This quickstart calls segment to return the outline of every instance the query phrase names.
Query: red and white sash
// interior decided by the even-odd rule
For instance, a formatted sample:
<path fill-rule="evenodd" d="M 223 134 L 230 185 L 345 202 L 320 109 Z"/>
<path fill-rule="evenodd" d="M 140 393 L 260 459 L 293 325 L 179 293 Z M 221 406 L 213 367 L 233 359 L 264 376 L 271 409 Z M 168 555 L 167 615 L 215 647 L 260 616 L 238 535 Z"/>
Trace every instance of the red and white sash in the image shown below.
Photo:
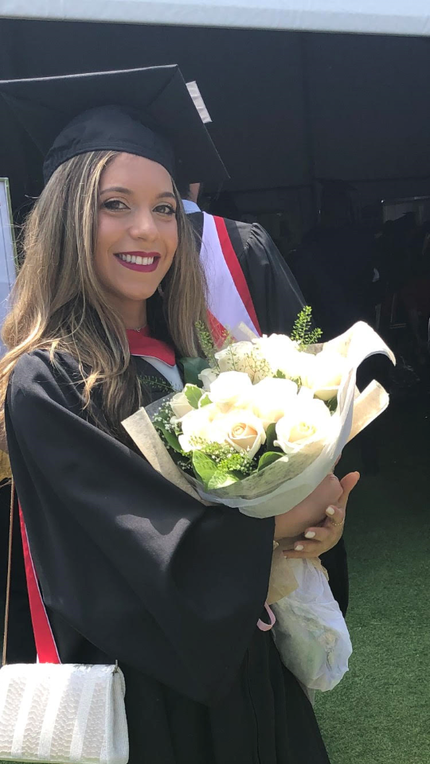
<path fill-rule="evenodd" d="M 229 236 L 225 222 L 223 218 L 203 213 L 203 228 L 200 258 L 205 274 L 208 290 L 207 298 L 210 324 L 216 345 L 221 345 L 228 331 L 232 333 L 239 324 L 244 324 L 254 335 L 261 335 L 259 324 L 248 286 Z"/>

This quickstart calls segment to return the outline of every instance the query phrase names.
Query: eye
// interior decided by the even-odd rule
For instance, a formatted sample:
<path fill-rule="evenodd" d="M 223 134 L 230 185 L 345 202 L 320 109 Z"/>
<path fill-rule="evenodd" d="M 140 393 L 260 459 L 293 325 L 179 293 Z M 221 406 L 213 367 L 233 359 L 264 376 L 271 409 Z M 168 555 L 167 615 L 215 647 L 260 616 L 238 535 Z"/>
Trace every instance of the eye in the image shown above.
<path fill-rule="evenodd" d="M 108 200 L 104 202 L 103 202 L 102 206 L 106 209 L 113 211 L 123 210 L 128 208 L 126 204 L 120 200 L 116 199 L 111 199 L 113 200 Z"/>
<path fill-rule="evenodd" d="M 171 216 L 176 214 L 176 210 L 172 205 L 166 204 L 160 204 L 155 207 L 154 211 L 163 215 L 166 215 Z"/>

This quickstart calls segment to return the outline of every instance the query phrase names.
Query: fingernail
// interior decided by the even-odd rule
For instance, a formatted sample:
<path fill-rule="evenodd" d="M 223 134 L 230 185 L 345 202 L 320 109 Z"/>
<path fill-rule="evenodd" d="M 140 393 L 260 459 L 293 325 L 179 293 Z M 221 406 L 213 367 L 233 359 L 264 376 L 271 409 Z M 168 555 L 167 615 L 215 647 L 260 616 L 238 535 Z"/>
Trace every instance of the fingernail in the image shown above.
<path fill-rule="evenodd" d="M 312 531 L 309 531 L 305 533 L 305 538 L 311 539 L 315 537 L 316 533 Z"/>
<path fill-rule="evenodd" d="M 304 548 L 303 545 L 299 544 L 295 546 L 295 550 L 298 551 L 303 551 Z"/>
<path fill-rule="evenodd" d="M 333 516 L 335 513 L 335 509 L 332 507 L 328 507 L 326 510 L 326 514 Z"/>

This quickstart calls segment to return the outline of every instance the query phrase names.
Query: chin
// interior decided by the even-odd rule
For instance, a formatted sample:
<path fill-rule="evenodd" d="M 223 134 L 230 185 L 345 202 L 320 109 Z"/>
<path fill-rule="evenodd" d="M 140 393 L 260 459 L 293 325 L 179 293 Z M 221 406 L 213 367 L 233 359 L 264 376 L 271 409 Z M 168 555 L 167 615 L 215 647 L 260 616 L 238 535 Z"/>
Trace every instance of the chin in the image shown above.
<path fill-rule="evenodd" d="M 155 293 L 160 283 L 160 279 L 157 279 L 152 280 L 148 279 L 144 282 L 139 284 L 135 282 L 121 285 L 118 284 L 116 290 L 117 294 L 124 299 L 140 301 L 148 299 Z"/>
<path fill-rule="evenodd" d="M 125 299 L 136 301 L 140 301 L 139 302 L 147 300 L 153 296 L 157 290 L 159 285 L 158 281 L 157 284 L 149 286 L 143 290 L 141 290 L 138 292 L 131 291 L 126 293 L 125 291 L 121 296 Z"/>

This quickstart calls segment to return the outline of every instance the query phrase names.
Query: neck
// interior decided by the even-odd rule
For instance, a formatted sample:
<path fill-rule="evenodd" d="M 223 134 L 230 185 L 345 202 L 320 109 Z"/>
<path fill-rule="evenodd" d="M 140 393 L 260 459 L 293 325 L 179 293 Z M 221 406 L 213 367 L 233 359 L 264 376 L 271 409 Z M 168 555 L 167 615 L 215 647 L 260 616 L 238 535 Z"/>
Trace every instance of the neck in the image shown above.
<path fill-rule="evenodd" d="M 146 301 L 132 301 L 124 302 L 122 301 L 115 304 L 115 308 L 119 313 L 124 322 L 126 329 L 139 329 L 147 325 L 147 320 Z"/>

